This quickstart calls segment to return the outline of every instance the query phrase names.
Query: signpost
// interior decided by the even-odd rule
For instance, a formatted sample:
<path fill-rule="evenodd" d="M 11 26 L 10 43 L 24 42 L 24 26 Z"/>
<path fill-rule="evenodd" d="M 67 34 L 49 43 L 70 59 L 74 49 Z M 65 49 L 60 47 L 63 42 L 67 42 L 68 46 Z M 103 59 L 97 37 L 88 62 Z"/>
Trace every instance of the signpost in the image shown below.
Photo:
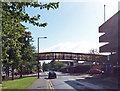
<path fill-rule="evenodd" d="M 108 72 L 109 64 L 106 64 L 106 72 Z M 110 55 L 108 55 L 107 58 L 108 61 L 110 61 Z"/>
<path fill-rule="evenodd" d="M 110 61 L 110 55 L 108 55 L 107 58 L 108 61 Z"/>

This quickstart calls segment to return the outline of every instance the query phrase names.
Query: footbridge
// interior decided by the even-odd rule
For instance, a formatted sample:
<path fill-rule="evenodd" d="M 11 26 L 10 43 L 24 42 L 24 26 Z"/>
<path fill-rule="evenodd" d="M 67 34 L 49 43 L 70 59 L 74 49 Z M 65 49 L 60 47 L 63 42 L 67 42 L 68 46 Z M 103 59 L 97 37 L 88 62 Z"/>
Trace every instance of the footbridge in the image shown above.
<path fill-rule="evenodd" d="M 107 56 L 103 55 L 91 54 L 80 53 L 66 52 L 43 52 L 38 54 L 38 60 L 37 58 L 38 64 L 37 63 L 38 71 L 38 80 L 39 78 L 39 61 L 46 60 L 69 60 L 67 61 L 72 60 L 76 62 L 77 60 L 77 62 L 80 61 L 85 61 L 94 62 L 103 63 L 101 64 L 106 63 L 107 59 Z"/>
<path fill-rule="evenodd" d="M 39 53 L 38 56 L 38 60 L 68 60 L 83 61 L 98 62 L 105 62 L 107 60 L 107 56 L 103 55 L 93 54 L 77 53 L 67 52 L 41 52 L 43 53 Z"/>

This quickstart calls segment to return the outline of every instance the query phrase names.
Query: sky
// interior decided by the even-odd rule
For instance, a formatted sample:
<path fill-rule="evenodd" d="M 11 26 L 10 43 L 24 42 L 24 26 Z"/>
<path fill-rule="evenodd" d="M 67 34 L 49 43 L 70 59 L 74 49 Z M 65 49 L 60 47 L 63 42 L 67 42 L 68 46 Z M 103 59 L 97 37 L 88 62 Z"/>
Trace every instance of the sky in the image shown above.
<path fill-rule="evenodd" d="M 105 12 L 106 17 L 106 21 L 116 13 L 117 13 L 118 9 L 118 2 L 119 0 L 78 0 L 60 0 L 59 7 L 58 9 L 50 9 L 49 11 L 44 9 L 45 10 L 40 10 L 39 8 L 33 9 L 35 8 L 26 8 L 26 12 L 32 16 L 39 14 L 41 15 L 41 19 L 38 21 L 41 23 L 47 22 L 48 24 L 49 25 L 44 28 L 45 27 L 38 27 L 28 23 L 22 23 L 27 27 L 29 27 L 29 29 L 25 31 L 31 31 L 32 36 L 34 41 L 33 44 L 36 48 L 36 50 L 38 49 L 37 46 L 37 38 L 40 37 L 44 36 L 48 38 L 46 39 L 40 39 L 40 52 L 66 52 L 85 53 L 89 53 L 91 49 L 97 49 L 99 52 L 99 47 L 104 44 L 100 43 L 99 42 L 99 36 L 101 35 L 99 32 L 99 28 L 104 22 L 104 5 L 106 5 L 106 10 L 105 8 L 106 14 Z M 58 1 L 56 0 L 51 0 L 51 1 Z M 45 0 L 46 2 L 50 0 Z"/>

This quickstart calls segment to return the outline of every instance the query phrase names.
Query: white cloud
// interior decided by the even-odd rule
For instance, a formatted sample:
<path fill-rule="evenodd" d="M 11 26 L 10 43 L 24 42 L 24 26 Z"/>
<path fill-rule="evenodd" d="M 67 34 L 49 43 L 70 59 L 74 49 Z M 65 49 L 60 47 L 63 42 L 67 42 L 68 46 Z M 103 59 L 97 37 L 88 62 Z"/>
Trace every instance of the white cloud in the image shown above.
<path fill-rule="evenodd" d="M 88 41 L 83 41 L 81 42 L 72 42 L 60 43 L 45 49 L 43 50 L 39 50 L 42 52 L 69 52 L 82 53 L 89 53 L 90 49 L 99 49 L 99 45 L 101 45 L 97 43 L 93 43 Z"/>

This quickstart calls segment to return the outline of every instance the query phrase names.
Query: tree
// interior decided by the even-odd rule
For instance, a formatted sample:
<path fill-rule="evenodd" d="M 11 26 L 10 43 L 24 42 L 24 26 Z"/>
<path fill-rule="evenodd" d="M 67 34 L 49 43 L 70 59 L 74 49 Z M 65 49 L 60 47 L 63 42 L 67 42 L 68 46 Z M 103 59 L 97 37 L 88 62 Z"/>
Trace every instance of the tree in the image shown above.
<path fill-rule="evenodd" d="M 55 61 L 55 70 L 58 71 L 63 67 L 67 65 L 66 64 L 61 62 L 62 61 Z"/>
<path fill-rule="evenodd" d="M 99 54 L 98 50 L 96 49 L 91 49 L 90 52 L 90 54 Z M 96 61 L 93 63 L 97 64 L 95 55 L 92 55 L 92 60 Z"/>
<path fill-rule="evenodd" d="M 90 52 L 90 54 L 99 54 L 98 50 L 96 49 L 91 49 Z"/>
<path fill-rule="evenodd" d="M 14 26 L 14 21 L 8 21 L 10 24 L 4 24 L 6 21 L 4 23 L 3 21 L 3 26 L 2 30 L 3 28 L 2 35 L 2 49 L 3 53 L 2 54 L 2 58 L 4 65 L 5 67 L 6 65 L 7 72 L 5 73 L 8 73 L 7 75 L 9 76 L 9 69 L 8 71 L 9 67 L 13 68 L 12 69 L 12 78 L 13 80 L 14 72 L 13 74 L 14 71 L 13 70 L 17 67 L 18 63 L 18 60 L 19 62 L 21 55 L 20 57 L 20 52 L 21 44 L 18 40 L 20 32 L 17 32 L 21 29 L 17 28 L 17 26 Z"/>
<path fill-rule="evenodd" d="M 42 68 L 43 72 L 49 70 L 49 63 L 47 63 L 43 62 Z"/>
<path fill-rule="evenodd" d="M 49 70 L 48 69 L 50 70 L 57 71 L 58 71 L 63 67 L 67 65 L 65 64 L 60 61 L 57 61 L 53 60 L 49 63 L 45 64 L 45 69 Z"/>
<path fill-rule="evenodd" d="M 55 71 L 59 71 L 62 67 L 66 66 L 66 64 L 61 62 L 62 61 L 57 61 L 53 60 L 49 63 L 46 63 L 44 62 L 42 67 L 43 71 L 51 70 Z"/>
<path fill-rule="evenodd" d="M 32 41 L 31 37 L 32 39 L 31 34 L 30 32 L 23 32 L 22 36 L 19 38 L 19 41 L 24 44 L 22 45 L 20 50 L 21 52 L 20 53 L 21 57 L 21 61 L 19 62 L 20 68 L 20 77 L 22 77 L 22 73 L 23 65 L 27 65 L 28 60 L 30 62 L 31 59 L 32 61 L 32 57 L 33 53 L 32 48 L 30 44 L 31 39 Z"/>
<path fill-rule="evenodd" d="M 36 16 L 32 17 L 31 18 L 29 14 L 25 12 L 25 7 L 32 7 L 36 8 L 39 7 L 41 9 L 45 9 L 49 10 L 50 8 L 55 9 L 57 9 L 59 5 L 59 3 L 48 3 L 48 4 L 46 3 L 44 4 L 36 2 L 31 2 L 33 3 L 27 2 L 2 2 L 2 9 L 3 7 L 2 16 L 2 31 L 3 29 L 2 34 L 2 59 L 3 65 L 7 68 L 6 72 L 9 77 L 9 67 L 13 68 L 12 69 L 12 79 L 14 79 L 14 71 L 15 67 L 17 69 L 20 63 L 21 64 L 23 61 L 22 57 L 23 58 L 25 58 L 21 53 L 21 48 L 25 45 L 30 43 L 27 43 L 31 41 L 25 42 L 18 41 L 20 38 L 25 37 L 25 30 L 26 28 L 19 22 L 28 22 L 39 27 L 44 27 L 48 24 L 46 23 L 40 23 L 36 21 L 40 19 L 40 15 L 39 14 Z M 27 52 L 29 47 L 30 49 L 30 46 L 25 48 Z M 28 37 L 27 35 L 27 37 L 26 40 Z M 25 51 L 24 53 L 26 53 Z M 23 60 L 25 61 L 27 60 Z"/>

